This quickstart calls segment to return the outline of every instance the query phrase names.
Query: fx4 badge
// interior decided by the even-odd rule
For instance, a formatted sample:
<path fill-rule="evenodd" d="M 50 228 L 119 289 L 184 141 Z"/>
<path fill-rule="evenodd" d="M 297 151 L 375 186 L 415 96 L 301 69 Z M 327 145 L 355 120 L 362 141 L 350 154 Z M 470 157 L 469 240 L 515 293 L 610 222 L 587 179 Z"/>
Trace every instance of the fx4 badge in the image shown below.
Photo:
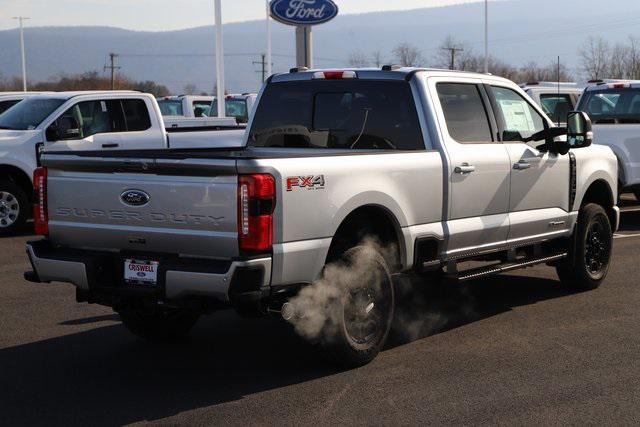
<path fill-rule="evenodd" d="M 308 190 L 315 190 L 324 189 L 325 184 L 325 180 L 324 175 L 312 175 L 310 176 L 294 176 L 286 178 L 286 191 L 292 191 L 294 187 L 305 188 Z"/>

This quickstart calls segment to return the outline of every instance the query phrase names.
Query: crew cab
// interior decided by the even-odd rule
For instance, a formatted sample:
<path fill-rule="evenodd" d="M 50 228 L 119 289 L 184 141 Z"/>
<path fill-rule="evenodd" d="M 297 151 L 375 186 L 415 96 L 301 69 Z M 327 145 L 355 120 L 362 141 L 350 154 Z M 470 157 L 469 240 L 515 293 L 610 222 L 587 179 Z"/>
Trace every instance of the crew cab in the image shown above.
<path fill-rule="evenodd" d="M 591 145 L 590 119 L 583 112 L 568 113 L 566 129 L 557 127 L 512 81 L 494 76 L 453 71 L 386 66 L 381 69 L 299 70 L 272 76 L 263 87 L 241 149 L 169 149 L 141 151 L 46 152 L 35 174 L 36 189 L 35 222 L 42 239 L 26 244 L 32 268 L 24 277 L 35 283 L 64 282 L 75 284 L 77 301 L 112 306 L 132 333 L 148 339 L 185 336 L 201 314 L 228 307 L 250 316 L 280 313 L 306 338 L 319 342 L 334 360 L 352 367 L 372 361 L 386 342 L 394 316 L 396 287 L 406 277 L 419 286 L 469 280 L 537 264 L 554 266 L 564 287 L 591 290 L 604 281 L 611 261 L 612 234 L 618 225 L 616 158 L 608 147 Z"/>
<path fill-rule="evenodd" d="M 8 233 L 22 226 L 30 215 L 30 201 L 33 193 L 32 174 L 38 164 L 40 152 L 45 148 L 60 151 L 135 149 L 158 149 L 171 147 L 226 146 L 241 146 L 244 128 L 237 127 L 234 119 L 229 118 L 220 123 L 207 123 L 199 119 L 180 119 L 164 122 L 155 99 L 152 95 L 132 91 L 90 91 L 86 92 L 51 92 L 29 96 L 0 114 L 0 234 Z"/>
<path fill-rule="evenodd" d="M 584 86 L 580 86 L 576 83 L 572 82 L 555 82 L 535 81 L 519 85 L 531 98 L 534 102 L 538 104 L 554 123 L 564 124 L 568 112 L 574 110 L 584 89 Z"/>
<path fill-rule="evenodd" d="M 586 88 L 577 109 L 587 112 L 593 121 L 593 130 L 596 143 L 610 147 L 618 158 L 619 186 L 619 192 L 629 191 L 635 193 L 636 199 L 640 200 L 640 81 L 624 80 L 595 80 Z"/>

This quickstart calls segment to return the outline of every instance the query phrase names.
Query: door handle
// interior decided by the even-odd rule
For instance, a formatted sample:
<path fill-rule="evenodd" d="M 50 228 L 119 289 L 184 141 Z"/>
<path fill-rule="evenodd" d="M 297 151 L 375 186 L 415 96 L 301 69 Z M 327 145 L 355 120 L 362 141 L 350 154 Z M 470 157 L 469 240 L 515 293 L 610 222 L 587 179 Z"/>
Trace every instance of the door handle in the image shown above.
<path fill-rule="evenodd" d="M 454 170 L 455 173 L 461 174 L 465 174 L 470 173 L 475 171 L 475 166 L 471 165 L 467 163 L 463 163 L 459 166 L 456 166 Z"/>
<path fill-rule="evenodd" d="M 514 164 L 513 167 L 514 169 L 521 170 L 527 169 L 531 167 L 531 165 L 529 162 L 522 160 L 520 160 L 520 161 Z"/>
<path fill-rule="evenodd" d="M 104 143 L 106 144 L 102 144 L 102 148 L 116 148 L 120 145 L 117 143 Z"/>

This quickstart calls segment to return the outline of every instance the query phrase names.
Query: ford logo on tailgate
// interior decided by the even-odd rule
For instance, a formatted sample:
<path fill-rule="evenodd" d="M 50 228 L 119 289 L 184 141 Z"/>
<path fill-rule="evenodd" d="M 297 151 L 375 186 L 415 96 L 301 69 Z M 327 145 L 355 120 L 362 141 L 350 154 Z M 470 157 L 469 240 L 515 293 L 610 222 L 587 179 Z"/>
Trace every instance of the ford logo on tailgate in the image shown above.
<path fill-rule="evenodd" d="M 127 190 L 122 193 L 120 197 L 122 202 L 127 205 L 132 206 L 142 206 L 148 204 L 150 197 L 145 191 L 132 189 L 131 190 Z"/>
<path fill-rule="evenodd" d="M 338 6 L 331 0 L 272 0 L 270 6 L 271 16 L 275 19 L 285 24 L 292 25 L 317 25 L 328 21 L 334 18 L 338 13 Z"/>

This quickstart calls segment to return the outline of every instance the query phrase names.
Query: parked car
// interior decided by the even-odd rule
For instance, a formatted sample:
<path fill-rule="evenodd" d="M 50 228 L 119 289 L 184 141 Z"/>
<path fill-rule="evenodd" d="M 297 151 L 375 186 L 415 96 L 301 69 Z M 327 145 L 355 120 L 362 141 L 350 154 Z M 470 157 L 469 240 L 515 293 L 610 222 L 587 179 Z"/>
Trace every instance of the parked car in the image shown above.
<path fill-rule="evenodd" d="M 385 66 L 380 70 L 298 71 L 272 76 L 263 89 L 243 149 L 98 151 L 89 155 L 46 152 L 35 174 L 36 189 L 35 224 L 43 239 L 26 244 L 32 269 L 24 278 L 37 283 L 60 281 L 75 284 L 77 300 L 114 307 L 131 333 L 150 339 L 185 336 L 201 314 L 231 306 L 244 315 L 280 313 L 308 338 L 318 341 L 332 358 L 351 367 L 371 361 L 385 344 L 394 316 L 396 284 L 402 279 L 427 275 L 420 287 L 447 281 L 464 281 L 538 264 L 554 266 L 564 286 L 582 290 L 597 288 L 604 281 L 611 261 L 612 235 L 618 225 L 616 158 L 609 148 L 591 144 L 590 120 L 582 111 L 568 114 L 568 128 L 558 128 L 514 82 L 491 75 Z"/>
<path fill-rule="evenodd" d="M 39 94 L 43 92 L 0 92 L 0 114 L 2 113 L 25 98 Z"/>
<path fill-rule="evenodd" d="M 254 109 L 257 98 L 257 93 L 244 93 L 242 94 L 233 94 L 225 96 L 225 106 L 226 116 L 235 118 L 238 123 L 247 123 L 249 120 Z M 217 116 L 217 101 L 214 99 L 210 114 L 213 116 Z"/>
<path fill-rule="evenodd" d="M 241 146 L 244 129 L 228 125 L 236 122 L 232 119 L 226 119 L 226 126 L 212 126 L 199 119 L 190 119 L 199 123 L 182 123 L 178 119 L 165 124 L 153 95 L 130 91 L 90 91 L 49 93 L 31 96 L 0 114 L 0 235 L 12 231 L 24 224 L 30 214 L 30 202 L 33 193 L 32 175 L 39 162 L 40 153 L 44 148 L 56 151 L 83 151 L 129 149 L 152 149 L 190 147 Z"/>
<path fill-rule="evenodd" d="M 590 82 L 583 95 L 577 108 L 589 114 L 593 121 L 594 140 L 598 144 L 610 147 L 618 159 L 619 187 L 620 192 L 632 191 L 640 201 L 640 81 L 622 80 L 605 81 L 600 80 Z"/>
<path fill-rule="evenodd" d="M 179 95 L 177 96 L 168 96 L 156 98 L 161 112 L 163 116 L 201 117 L 211 117 L 211 107 L 215 97 L 203 95 Z"/>
<path fill-rule="evenodd" d="M 551 120 L 560 125 L 565 125 L 564 120 L 566 119 L 567 113 L 574 110 L 583 91 L 584 87 L 572 82 L 539 82 L 529 82 L 520 86 L 543 110 Z"/>

